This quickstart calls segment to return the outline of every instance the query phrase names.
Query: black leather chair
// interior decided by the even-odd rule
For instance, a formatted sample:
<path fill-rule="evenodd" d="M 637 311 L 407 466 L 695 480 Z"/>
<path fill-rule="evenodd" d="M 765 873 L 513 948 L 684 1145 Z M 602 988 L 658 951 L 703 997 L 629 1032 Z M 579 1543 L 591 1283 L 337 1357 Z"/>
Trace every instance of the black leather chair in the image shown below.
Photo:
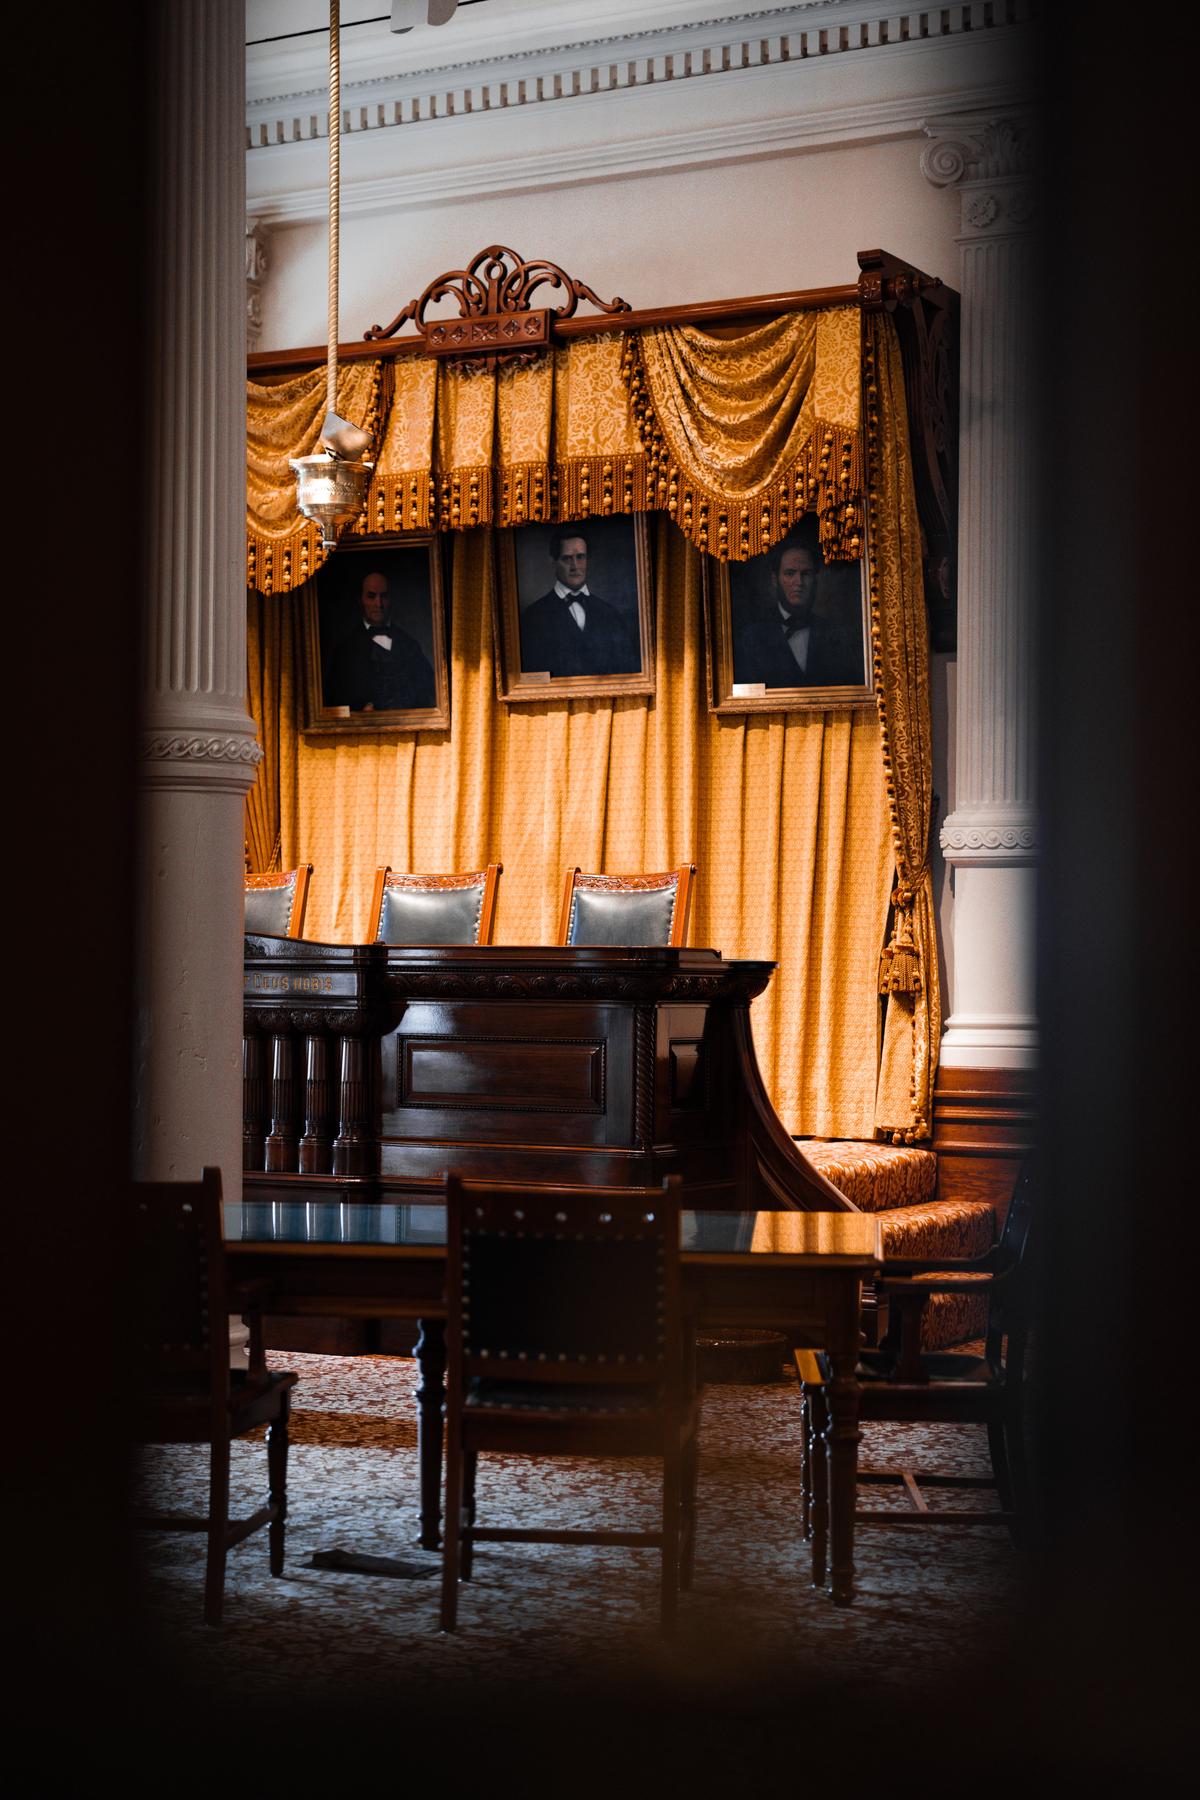
<path fill-rule="evenodd" d="M 498 881 L 503 864 L 490 862 L 484 871 L 451 875 L 395 874 L 388 865 L 377 869 L 370 917 L 373 941 L 394 945 L 456 944 L 489 944 L 492 938 Z"/>
<path fill-rule="evenodd" d="M 860 1483 L 894 1483 L 905 1487 L 912 1510 L 858 1509 L 856 1524 L 892 1527 L 1005 1524 L 1017 1544 L 1029 1536 L 1031 1510 L 1024 1427 L 1025 1368 L 1031 1317 L 1031 1248 L 1036 1196 L 1036 1167 L 1032 1156 L 1022 1165 L 998 1244 L 981 1257 L 953 1261 L 887 1260 L 880 1286 L 889 1301 L 889 1329 L 877 1350 L 863 1350 L 858 1371 L 860 1386 L 859 1415 L 862 1421 L 981 1424 L 987 1428 L 992 1476 L 859 1468 Z M 825 1437 L 829 1416 L 826 1393 L 829 1370 L 821 1351 L 795 1350 L 802 1409 L 801 1523 L 803 1535 L 811 1540 L 813 1585 L 823 1585 L 826 1571 L 828 1515 L 828 1469 Z M 982 1357 L 968 1350 L 921 1350 L 921 1316 L 931 1294 L 962 1291 L 963 1282 L 983 1285 L 989 1303 Z M 1000 1510 L 929 1509 L 921 1487 L 957 1489 L 997 1488 Z"/>
<path fill-rule="evenodd" d="M 576 867 L 566 873 L 558 939 L 559 944 L 625 947 L 682 946 L 686 938 L 695 865 L 687 864 L 660 874 L 618 875 L 584 874 Z"/>
<path fill-rule="evenodd" d="M 446 1632 L 456 1628 L 459 1582 L 470 1579 L 474 1546 L 490 1542 L 541 1542 L 660 1547 L 662 1628 L 674 1621 L 678 1585 L 690 1585 L 694 1532 L 698 1412 L 692 1355 L 682 1327 L 679 1274 L 679 1176 L 668 1177 L 661 1189 L 552 1189 L 459 1180 L 447 1177 L 447 1479 L 441 1623 Z M 492 1451 L 511 1456 L 657 1456 L 664 1466 L 661 1529 L 550 1530 L 475 1524 L 475 1476 L 479 1454 Z"/>
<path fill-rule="evenodd" d="M 268 874 L 247 874 L 244 878 L 244 930 L 248 933 L 294 938 L 302 936 L 312 864 L 308 863 L 286 871 Z"/>
<path fill-rule="evenodd" d="M 132 1523 L 148 1529 L 206 1531 L 208 1540 L 204 1600 L 204 1622 L 214 1626 L 221 1622 L 227 1551 L 262 1526 L 268 1525 L 270 1571 L 275 1577 L 283 1573 L 290 1393 L 297 1375 L 266 1370 L 260 1311 L 266 1293 L 237 1296 L 236 1311 L 245 1312 L 250 1325 L 249 1371 L 231 1371 L 228 1323 L 231 1309 L 222 1228 L 220 1170 L 205 1168 L 200 1183 L 135 1183 L 131 1209 L 131 1249 L 135 1298 L 134 1442 L 209 1444 L 209 1504 L 205 1516 L 138 1513 Z M 247 1519 L 229 1520 L 230 1441 L 266 1424 L 269 1499 Z"/>

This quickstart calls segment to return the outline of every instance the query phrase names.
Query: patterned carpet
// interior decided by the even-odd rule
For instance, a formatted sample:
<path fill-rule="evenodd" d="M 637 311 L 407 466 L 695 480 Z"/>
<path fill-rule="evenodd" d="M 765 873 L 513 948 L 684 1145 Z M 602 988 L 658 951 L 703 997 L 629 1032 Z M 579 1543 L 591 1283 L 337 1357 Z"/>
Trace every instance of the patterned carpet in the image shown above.
<path fill-rule="evenodd" d="M 696 1584 L 682 1599 L 678 1638 L 668 1645 L 657 1636 L 657 1554 L 650 1550 L 511 1545 L 480 1546 L 454 1637 L 437 1628 L 439 1558 L 414 1546 L 417 1497 L 414 1361 L 390 1358 L 328 1358 L 290 1354 L 271 1359 L 300 1373 L 293 1418 L 286 1573 L 269 1578 L 265 1531 L 230 1553 L 223 1626 L 213 1631 L 202 1625 L 203 1539 L 158 1533 L 141 1538 L 146 1612 L 160 1668 L 233 1703 L 248 1691 L 288 1704 L 403 1694 L 407 1704 L 449 1705 L 485 1693 L 498 1704 L 552 1691 L 565 1706 L 600 1693 L 666 1694 L 691 1709 L 719 1696 L 812 1686 L 854 1693 L 866 1678 L 877 1705 L 972 1675 L 1020 1629 L 1023 1563 L 1002 1529 L 859 1530 L 857 1546 L 858 1595 L 852 1608 L 838 1609 L 807 1580 L 807 1552 L 798 1544 L 798 1403 L 795 1383 L 704 1389 Z M 609 1516 L 615 1497 L 629 1525 L 653 1524 L 658 1484 L 651 1465 L 484 1459 L 479 1476 L 479 1519 L 583 1525 Z M 861 1463 L 987 1472 L 983 1430 L 867 1425 Z M 157 1506 L 201 1509 L 205 1501 L 204 1454 L 187 1446 L 144 1451 L 141 1482 Z M 313 1569 L 313 1553 L 341 1549 L 401 1558 L 420 1573 L 411 1580 Z M 234 1510 L 251 1511 L 265 1487 L 265 1449 L 252 1439 L 234 1448 Z M 972 1504 L 969 1490 L 944 1496 L 944 1505 Z M 892 1489 L 874 1489 L 872 1504 L 884 1504 Z M 985 1491 L 974 1491 L 977 1505 L 995 1504 Z"/>

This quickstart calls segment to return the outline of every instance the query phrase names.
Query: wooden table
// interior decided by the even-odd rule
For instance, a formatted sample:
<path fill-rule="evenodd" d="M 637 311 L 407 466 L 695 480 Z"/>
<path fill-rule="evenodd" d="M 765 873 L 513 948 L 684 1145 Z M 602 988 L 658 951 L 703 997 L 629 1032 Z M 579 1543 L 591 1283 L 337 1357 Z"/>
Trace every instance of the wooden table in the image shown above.
<path fill-rule="evenodd" d="M 430 1550 L 439 1548 L 445 1357 L 445 1217 L 442 1205 L 314 1199 L 254 1200 L 225 1206 L 226 1240 L 234 1282 L 271 1279 L 271 1312 L 293 1316 L 325 1314 L 416 1319 L 419 1326 L 418 1438 L 421 1494 L 420 1544 Z M 690 1211 L 683 1215 L 681 1245 L 685 1299 L 700 1328 L 740 1326 L 778 1329 L 794 1341 L 827 1350 L 832 1368 L 826 1438 L 830 1476 L 831 1583 L 834 1602 L 848 1605 L 853 1595 L 853 1540 L 858 1438 L 858 1387 L 855 1370 L 859 1349 L 862 1281 L 877 1274 L 881 1251 L 877 1218 L 856 1212 L 812 1212 L 794 1218 L 798 1248 L 786 1254 L 751 1251 L 755 1212 Z"/>

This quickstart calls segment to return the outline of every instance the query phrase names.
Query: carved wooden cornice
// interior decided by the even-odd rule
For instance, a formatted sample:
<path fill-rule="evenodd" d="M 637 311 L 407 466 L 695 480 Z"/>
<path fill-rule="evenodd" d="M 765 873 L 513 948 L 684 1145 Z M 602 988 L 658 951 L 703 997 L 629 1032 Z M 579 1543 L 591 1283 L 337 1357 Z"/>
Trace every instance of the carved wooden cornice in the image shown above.
<path fill-rule="evenodd" d="M 629 303 L 618 297 L 606 303 L 588 285 L 547 260 L 526 261 L 504 245 L 491 245 L 480 251 L 466 268 L 444 272 L 386 326 L 372 325 L 363 335 L 368 342 L 393 337 L 406 323 L 414 323 L 428 355 L 493 366 L 500 362 L 525 361 L 550 344 L 553 322 L 572 316 L 581 300 L 590 301 L 603 316 L 630 313 Z M 532 308 L 528 303 L 536 288 L 565 289 L 566 299 L 555 307 Z M 459 318 L 426 320 L 426 308 L 448 298 L 457 302 Z"/>
<path fill-rule="evenodd" d="M 929 276 L 885 252 L 872 250 L 858 253 L 860 305 L 864 311 L 887 311 L 895 321 L 903 357 L 915 493 L 924 542 L 923 577 L 932 648 L 937 651 L 955 650 L 958 483 L 958 294 L 938 278 Z"/>

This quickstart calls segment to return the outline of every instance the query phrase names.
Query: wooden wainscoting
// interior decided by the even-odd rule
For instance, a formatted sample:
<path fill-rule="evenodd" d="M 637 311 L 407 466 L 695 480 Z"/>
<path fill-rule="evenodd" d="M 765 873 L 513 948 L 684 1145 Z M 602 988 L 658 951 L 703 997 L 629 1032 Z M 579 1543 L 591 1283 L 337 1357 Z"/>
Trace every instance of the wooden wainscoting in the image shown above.
<path fill-rule="evenodd" d="M 1036 1070 L 955 1067 L 938 1069 L 934 1097 L 933 1146 L 938 1158 L 938 1200 L 987 1200 L 996 1209 L 998 1230 L 1002 1224 L 1021 1160 L 1036 1142 Z"/>

